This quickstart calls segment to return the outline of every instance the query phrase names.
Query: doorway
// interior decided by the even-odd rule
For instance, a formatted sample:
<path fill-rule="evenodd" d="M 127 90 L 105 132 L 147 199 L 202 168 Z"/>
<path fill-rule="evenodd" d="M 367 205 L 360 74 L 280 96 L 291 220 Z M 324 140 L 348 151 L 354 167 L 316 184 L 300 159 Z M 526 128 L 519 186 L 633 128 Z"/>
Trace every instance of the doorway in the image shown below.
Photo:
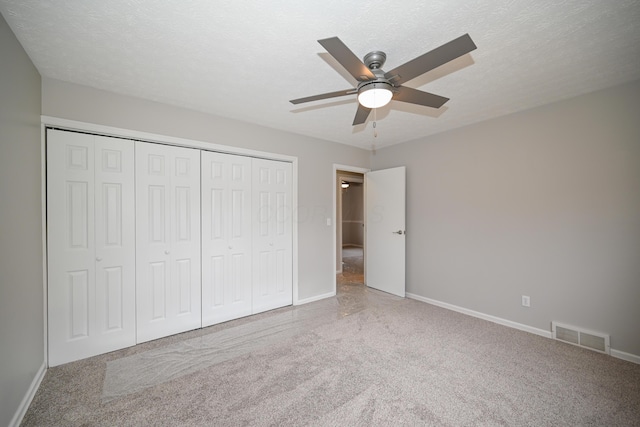
<path fill-rule="evenodd" d="M 365 224 L 364 203 L 364 177 L 363 173 L 344 170 L 336 170 L 336 283 L 337 291 L 346 286 L 359 286 L 364 287 L 365 280 L 364 275 Z"/>

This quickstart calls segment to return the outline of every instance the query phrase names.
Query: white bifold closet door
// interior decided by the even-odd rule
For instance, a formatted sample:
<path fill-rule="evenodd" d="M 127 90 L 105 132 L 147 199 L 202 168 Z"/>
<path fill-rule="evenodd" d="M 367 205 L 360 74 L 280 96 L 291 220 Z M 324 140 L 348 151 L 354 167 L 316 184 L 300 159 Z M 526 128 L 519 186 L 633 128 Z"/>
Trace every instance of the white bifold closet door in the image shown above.
<path fill-rule="evenodd" d="M 201 327 L 200 224 L 200 150 L 140 142 L 136 142 L 136 294 L 137 342 L 143 342 Z"/>
<path fill-rule="evenodd" d="M 135 278 L 134 141 L 49 129 L 46 136 L 47 154 L 48 331 L 49 367 L 130 346 L 135 344 Z"/>
<path fill-rule="evenodd" d="M 292 304 L 292 167 L 291 163 L 270 160 L 252 159 L 252 214 L 253 218 L 252 271 L 253 277 L 252 312 L 257 313 Z"/>
<path fill-rule="evenodd" d="M 251 189 L 251 158 L 242 156 L 203 151 L 201 155 L 202 165 L 202 317 L 203 327 L 252 314 L 251 261 L 252 230 Z"/>

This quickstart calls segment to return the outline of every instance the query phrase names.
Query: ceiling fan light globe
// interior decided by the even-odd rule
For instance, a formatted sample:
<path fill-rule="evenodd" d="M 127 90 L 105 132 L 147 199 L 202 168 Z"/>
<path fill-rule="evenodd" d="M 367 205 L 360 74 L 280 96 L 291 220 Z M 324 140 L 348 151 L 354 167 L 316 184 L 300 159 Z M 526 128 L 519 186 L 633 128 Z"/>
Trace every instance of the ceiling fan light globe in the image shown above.
<path fill-rule="evenodd" d="M 358 95 L 358 102 L 363 106 L 370 109 L 379 108 L 387 104 L 391 101 L 393 94 L 386 83 L 375 83 L 361 87 Z"/>

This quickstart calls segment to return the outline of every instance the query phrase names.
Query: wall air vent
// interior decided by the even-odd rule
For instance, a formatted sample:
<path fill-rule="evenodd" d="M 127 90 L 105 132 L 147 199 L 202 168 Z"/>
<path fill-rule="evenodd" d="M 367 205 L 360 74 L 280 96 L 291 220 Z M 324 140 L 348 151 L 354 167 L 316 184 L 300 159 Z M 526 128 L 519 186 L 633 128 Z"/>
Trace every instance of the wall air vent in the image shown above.
<path fill-rule="evenodd" d="M 552 321 L 552 330 L 553 338 L 557 340 L 585 348 L 606 354 L 610 354 L 610 337 L 609 335 L 586 330 Z"/>

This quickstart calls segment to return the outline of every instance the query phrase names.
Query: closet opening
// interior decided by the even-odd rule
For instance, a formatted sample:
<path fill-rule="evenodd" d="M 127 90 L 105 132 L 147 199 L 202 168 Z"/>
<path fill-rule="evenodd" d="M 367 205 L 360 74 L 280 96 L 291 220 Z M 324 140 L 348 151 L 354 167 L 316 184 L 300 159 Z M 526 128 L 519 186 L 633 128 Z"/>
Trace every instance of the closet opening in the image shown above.
<path fill-rule="evenodd" d="M 42 149 L 44 153 L 42 188 L 46 202 L 43 217 L 44 254 L 47 272 L 44 285 L 47 299 L 44 311 L 49 367 L 120 349 L 144 342 L 297 303 L 297 229 L 293 214 L 297 201 L 297 158 L 177 138 L 160 136 L 46 117 L 46 122 L 61 122 L 70 128 L 42 124 Z"/>

